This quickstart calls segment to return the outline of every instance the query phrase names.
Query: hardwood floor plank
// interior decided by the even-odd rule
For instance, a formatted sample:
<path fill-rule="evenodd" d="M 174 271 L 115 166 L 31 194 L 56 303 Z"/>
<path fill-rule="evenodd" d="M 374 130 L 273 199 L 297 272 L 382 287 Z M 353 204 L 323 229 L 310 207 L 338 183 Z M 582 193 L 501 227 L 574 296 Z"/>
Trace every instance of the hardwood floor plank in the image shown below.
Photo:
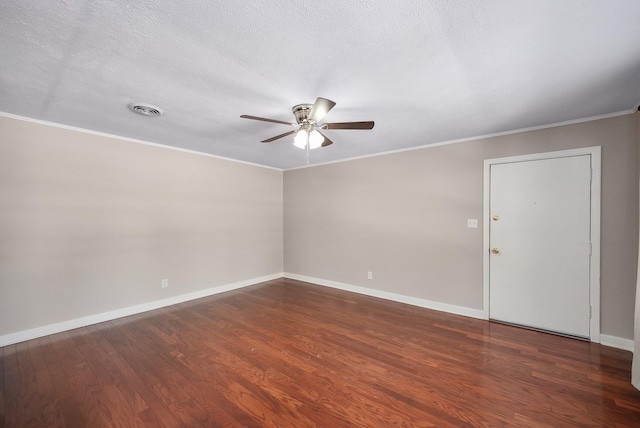
<path fill-rule="evenodd" d="M 256 351 L 261 353 L 269 351 L 269 343 L 282 343 L 283 338 L 269 342 L 265 336 L 266 332 L 265 332 L 257 337 L 250 337 L 246 331 L 241 336 L 243 341 L 247 342 L 246 349 L 250 348 L 252 352 Z M 300 352 L 300 357 L 295 360 L 301 362 L 304 367 L 308 367 L 311 363 L 312 359 L 316 357 L 315 352 L 311 354 L 306 353 L 306 349 Z M 326 402 L 330 401 L 333 407 L 334 412 L 339 412 L 338 408 L 340 404 L 336 402 L 336 393 L 332 392 L 333 396 L 331 399 L 326 397 L 306 397 L 315 401 L 322 400 Z M 281 372 L 286 365 L 284 361 L 275 362 Z M 377 404 L 364 400 L 365 404 L 374 407 L 379 406 Z M 282 350 L 271 354 L 277 356 L 285 354 Z M 351 407 L 355 407 L 353 402 L 350 397 L 347 401 Z M 296 336 L 294 342 L 298 342 L 302 339 L 300 336 Z M 253 331 L 257 328 L 249 325 L 249 330 Z M 323 389 L 328 387 L 326 383 L 322 385 Z M 316 372 L 316 380 L 321 379 Z M 290 376 L 295 376 L 295 374 L 287 374 Z M 317 371 L 317 367 L 312 370 Z M 387 419 L 384 423 L 389 423 Z M 291 352 L 287 352 L 286 354 L 291 354 Z M 360 395 L 364 397 L 365 393 Z M 270 390 L 274 390 L 272 386 Z M 310 407 L 308 403 L 306 407 Z M 389 408 L 386 412 L 390 412 Z M 317 412 L 317 406 L 315 408 Z M 377 423 L 383 423 L 380 421 Z"/>
<path fill-rule="evenodd" d="M 180 358 L 180 354 L 174 355 L 158 343 L 154 342 L 144 329 L 147 321 L 141 320 L 136 323 L 135 328 L 124 324 L 125 333 L 131 338 L 135 338 L 143 343 L 140 347 L 148 353 L 153 353 L 156 359 L 153 365 L 161 370 L 154 372 L 158 379 L 167 388 L 162 388 L 162 397 L 187 426 L 209 426 L 218 422 L 232 419 L 227 413 L 228 408 L 231 407 L 221 395 L 211 389 L 213 385 L 204 378 L 199 378 L 193 371 L 181 364 L 176 364 L 175 357 Z M 214 405 L 207 407 L 207 403 L 214 403 Z"/>
<path fill-rule="evenodd" d="M 20 367 L 20 376 L 22 380 L 22 396 L 24 397 L 23 406 L 25 414 L 24 424 L 28 426 L 59 427 L 64 426 L 64 422 L 59 407 L 54 399 L 55 395 L 48 372 L 44 364 L 44 360 L 37 340 L 27 341 L 17 344 L 18 356 L 18 363 Z"/>
<path fill-rule="evenodd" d="M 112 420 L 112 415 L 103 388 L 103 383 L 97 378 L 79 352 L 74 341 L 74 337 L 83 335 L 79 330 L 60 333 L 53 336 L 52 344 L 57 360 L 57 366 L 62 368 L 62 373 L 67 377 L 70 395 L 65 398 L 69 401 L 75 401 L 87 426 L 98 427 L 108 426 Z M 51 376 L 51 366 L 49 372 Z"/>
<path fill-rule="evenodd" d="M 22 421 L 25 416 L 21 403 L 22 398 L 21 383 L 17 354 L 16 345 L 10 345 L 3 348 L 4 352 L 4 369 L 5 391 L 5 427 L 19 427 L 24 426 Z"/>
<path fill-rule="evenodd" d="M 219 339 L 227 345 L 223 348 L 211 346 L 212 342 L 199 332 L 203 330 L 197 329 L 190 330 L 190 334 L 179 339 L 175 338 L 172 343 L 180 348 L 180 351 L 172 351 L 171 354 L 176 356 L 180 363 L 189 368 L 191 373 L 195 373 L 208 379 L 205 367 L 211 367 L 211 354 L 220 358 L 224 358 L 228 361 L 233 360 L 236 366 L 241 358 L 242 352 L 237 355 L 227 352 L 228 349 L 232 349 L 238 342 L 238 340 L 228 343 L 224 337 Z M 228 385 L 233 388 L 239 385 L 245 389 L 245 394 L 260 395 L 263 402 L 273 401 L 277 403 L 284 403 L 289 409 L 296 400 L 272 386 L 266 390 L 269 395 L 264 395 L 265 389 L 253 388 L 260 385 L 259 379 L 264 379 L 264 375 L 257 369 L 247 376 L 251 382 L 246 382 L 242 375 L 234 377 L 235 383 Z M 191 322 L 197 322 L 197 314 L 185 312 L 185 319 Z M 211 350 L 204 354 L 195 348 L 192 352 L 188 352 L 193 343 L 199 343 L 198 348 Z M 187 331 L 186 326 L 180 325 L 179 321 L 174 320 L 172 324 L 179 331 Z M 278 413 L 287 412 L 285 408 L 279 408 Z M 239 396 L 235 394 L 231 399 L 235 399 Z M 276 400 L 272 400 L 272 396 L 276 396 Z M 237 404 L 236 407 L 245 407 Z M 249 345 L 244 345 L 247 350 Z M 154 327 L 149 325 L 150 330 Z"/>
<path fill-rule="evenodd" d="M 66 426 L 86 426 L 85 420 L 80 409 L 80 405 L 74 397 L 74 392 L 70 384 L 66 374 L 62 371 L 62 364 L 58 361 L 57 356 L 51 341 L 52 335 L 37 339 L 37 347 L 41 349 L 45 365 L 44 369 L 46 369 L 54 391 L 55 404 L 60 410 L 63 419 Z M 69 373 L 74 374 L 71 370 Z"/>
<path fill-rule="evenodd" d="M 103 408 L 104 417 L 108 420 L 110 425 L 121 426 L 121 422 L 138 425 L 137 414 L 147 408 L 136 394 L 127 394 L 126 398 L 116 383 L 120 379 L 118 371 L 113 366 L 110 360 L 98 350 L 100 349 L 94 336 L 86 327 L 83 331 L 82 336 L 77 335 L 73 337 L 77 350 L 86 363 L 88 368 L 98 380 L 101 386 L 102 390 L 101 396 L 104 403 Z M 124 388 L 127 393 L 131 392 L 130 389 Z M 122 385 L 121 381 L 118 385 Z"/>
<path fill-rule="evenodd" d="M 366 359 L 361 358 L 358 360 L 343 360 L 342 363 L 347 363 L 347 367 L 356 367 L 368 364 L 373 360 L 376 360 L 385 367 L 385 370 L 396 370 L 401 367 L 400 362 L 401 356 L 397 354 L 391 355 L 391 360 L 388 360 L 386 355 L 376 357 L 376 352 L 373 352 L 366 347 L 360 344 L 355 352 L 349 352 L 351 356 L 346 358 L 354 358 L 353 356 L 366 355 Z M 342 357 L 344 359 L 345 350 L 349 350 L 353 345 L 353 338 L 343 337 L 334 348 L 341 349 L 340 356 L 336 355 L 330 356 L 334 359 Z M 333 328 L 331 332 L 323 331 L 320 336 L 334 337 L 332 338 L 340 337 L 343 333 L 348 333 L 348 329 L 337 328 Z M 459 408 L 455 410 L 451 408 L 446 408 L 443 414 L 462 412 L 463 409 Z M 415 374 L 415 369 L 408 369 L 402 365 L 403 369 L 411 374 Z M 303 339 L 296 336 L 296 342 L 300 343 Z M 351 378 L 351 385 L 359 380 Z M 373 367 L 369 366 L 367 370 L 371 371 Z M 318 350 L 314 349 L 312 352 L 313 355 Z M 340 370 L 338 365 L 334 370 Z M 401 353 L 401 348 L 396 351 Z M 324 349 L 326 354 L 327 348 Z"/>
<path fill-rule="evenodd" d="M 88 346 L 82 348 L 84 357 L 91 363 L 93 370 L 102 378 L 103 382 L 115 385 L 119 391 L 131 412 L 135 414 L 148 410 L 148 406 L 144 399 L 137 393 L 130 380 L 126 377 L 129 370 L 125 373 L 112 361 L 111 356 L 115 354 L 109 350 L 105 351 L 104 343 L 106 340 L 100 332 L 101 328 L 94 326 L 89 326 L 87 337 Z"/>
<path fill-rule="evenodd" d="M 640 393 L 630 385 L 631 353 L 591 343 L 430 310 L 286 279 L 278 280 L 0 349 L 0 417 L 6 428 L 46 426 L 199 427 L 423 426 L 450 427 L 472 426 L 547 427 L 578 426 L 608 427 L 640 425 Z"/>
<path fill-rule="evenodd" d="M 101 345 L 105 349 L 113 349 L 114 354 L 111 358 L 112 362 L 116 365 L 123 375 L 123 380 L 129 383 L 146 402 L 152 412 L 143 411 L 144 417 L 151 417 L 155 416 L 161 420 L 165 426 L 181 426 L 178 412 L 174 412 L 171 407 L 172 403 L 166 400 L 167 395 L 164 389 L 162 381 L 158 379 L 156 375 L 157 369 L 153 353 L 145 354 L 138 349 L 136 343 L 131 341 L 120 328 L 121 322 L 110 321 L 110 328 L 102 331 L 108 342 Z"/>
<path fill-rule="evenodd" d="M 251 349 L 251 353 L 256 352 L 262 353 L 266 351 L 268 354 L 269 348 L 268 341 L 266 335 L 260 334 L 258 338 L 248 336 L 247 331 L 243 330 L 244 331 L 240 334 L 237 329 L 236 332 L 242 339 L 246 344 L 244 345 L 245 349 Z M 278 357 L 283 354 L 279 352 L 273 352 L 269 354 L 276 357 L 276 361 Z M 277 361 L 274 363 L 279 367 L 281 372 L 283 366 L 282 361 Z M 276 390 L 274 385 L 270 385 L 269 389 L 272 393 Z M 255 328 L 253 325 L 248 328 L 253 331 Z M 286 388 L 288 385 L 281 385 L 281 387 Z M 250 342 L 245 342 L 248 340 Z M 251 364 L 248 365 L 251 367 Z M 251 375 L 247 376 L 250 377 Z"/>

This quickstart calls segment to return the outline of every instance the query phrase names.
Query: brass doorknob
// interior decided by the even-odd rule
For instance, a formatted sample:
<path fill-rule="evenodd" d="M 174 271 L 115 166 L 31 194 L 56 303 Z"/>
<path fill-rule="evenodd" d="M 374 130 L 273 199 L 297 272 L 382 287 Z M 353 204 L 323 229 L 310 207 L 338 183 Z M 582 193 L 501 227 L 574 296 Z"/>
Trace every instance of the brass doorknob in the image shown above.
<path fill-rule="evenodd" d="M 499 254 L 500 252 L 498 248 L 494 248 L 490 250 L 492 251 L 491 252 L 494 254 Z"/>

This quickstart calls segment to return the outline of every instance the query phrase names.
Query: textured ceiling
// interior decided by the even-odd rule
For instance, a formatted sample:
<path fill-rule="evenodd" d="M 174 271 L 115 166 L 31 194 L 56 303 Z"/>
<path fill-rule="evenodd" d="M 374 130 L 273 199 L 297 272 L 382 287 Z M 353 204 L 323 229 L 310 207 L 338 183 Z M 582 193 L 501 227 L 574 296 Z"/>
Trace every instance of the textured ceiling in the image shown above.
<path fill-rule="evenodd" d="M 330 122 L 374 120 L 377 126 L 371 131 L 335 130 L 325 131 L 335 144 L 310 152 L 311 164 L 625 111 L 635 108 L 640 100 L 640 0 L 421 1 L 345 0 L 193 1 L 158 0 L 134 2 L 127 0 L 3 0 L 0 4 L 0 111 L 38 119 L 285 169 L 306 165 L 305 152 L 292 146 L 292 136 L 265 145 L 259 141 L 290 130 L 284 125 L 240 119 L 241 113 L 293 122 L 292 105 L 312 102 L 320 95 L 338 103 L 325 119 Z M 133 114 L 126 107 L 132 100 L 154 104 L 166 110 L 163 117 L 151 118 Z"/>

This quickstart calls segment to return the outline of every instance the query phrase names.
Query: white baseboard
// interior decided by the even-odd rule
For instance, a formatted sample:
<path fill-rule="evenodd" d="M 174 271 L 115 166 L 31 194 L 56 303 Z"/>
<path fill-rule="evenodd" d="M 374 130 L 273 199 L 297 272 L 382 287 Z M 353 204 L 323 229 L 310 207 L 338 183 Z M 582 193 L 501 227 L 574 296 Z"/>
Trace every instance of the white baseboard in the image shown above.
<path fill-rule="evenodd" d="M 283 272 L 242 281 L 215 287 L 151 302 L 115 310 L 66 321 L 8 334 L 0 337 L 0 347 L 14 344 L 41 337 L 116 319 L 149 311 L 209 296 L 238 289 L 283 277 Z"/>
<path fill-rule="evenodd" d="M 486 319 L 484 311 L 480 310 L 421 299 L 378 290 L 332 281 L 285 272 L 284 277 L 301 281 L 357 293 L 426 308 L 479 319 Z M 603 345 L 634 352 L 634 342 L 631 340 L 608 335 L 600 334 L 600 343 Z"/>
<path fill-rule="evenodd" d="M 437 302 L 402 295 L 353 285 L 311 277 L 285 272 L 283 277 L 288 278 L 352 292 L 380 298 L 411 305 L 464 316 L 481 319 L 485 319 L 483 310 L 475 309 Z"/>
<path fill-rule="evenodd" d="M 265 276 L 215 287 L 186 294 L 120 309 L 75 319 L 0 336 L 0 347 L 6 346 L 45 336 L 145 312 L 217 294 L 242 288 L 283 277 L 333 288 L 435 310 L 480 319 L 486 319 L 482 310 L 469 308 L 421 299 L 358 286 L 285 272 Z M 633 352 L 634 348 L 633 340 L 600 334 L 600 344 Z"/>
<path fill-rule="evenodd" d="M 620 349 L 629 351 L 634 352 L 634 340 L 626 339 L 614 336 L 607 335 L 601 334 L 600 337 L 600 343 L 603 345 Z"/>

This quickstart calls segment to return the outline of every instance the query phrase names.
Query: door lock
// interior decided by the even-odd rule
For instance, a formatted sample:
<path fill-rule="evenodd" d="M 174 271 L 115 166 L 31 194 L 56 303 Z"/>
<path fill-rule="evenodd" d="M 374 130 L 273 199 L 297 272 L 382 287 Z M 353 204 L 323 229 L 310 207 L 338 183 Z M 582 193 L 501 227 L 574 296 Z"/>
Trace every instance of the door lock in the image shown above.
<path fill-rule="evenodd" d="M 498 248 L 492 248 L 491 251 L 494 254 L 499 254 L 500 252 Z"/>

